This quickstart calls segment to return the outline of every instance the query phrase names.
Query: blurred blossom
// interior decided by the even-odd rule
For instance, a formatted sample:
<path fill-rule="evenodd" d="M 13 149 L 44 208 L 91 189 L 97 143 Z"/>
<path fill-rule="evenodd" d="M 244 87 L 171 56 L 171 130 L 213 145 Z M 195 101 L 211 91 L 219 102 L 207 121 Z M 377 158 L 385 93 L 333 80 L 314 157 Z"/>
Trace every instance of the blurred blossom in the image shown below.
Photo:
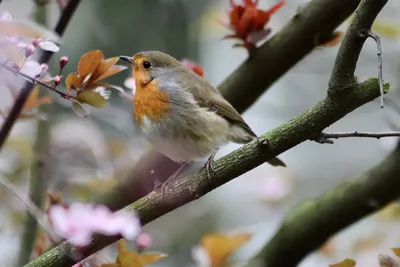
<path fill-rule="evenodd" d="M 273 202 L 281 200 L 289 194 L 291 190 L 289 182 L 283 176 L 279 176 L 273 175 L 275 176 L 270 176 L 257 183 L 256 189 L 258 196 L 262 198 L 263 200 Z"/>
<path fill-rule="evenodd" d="M 110 91 L 105 89 L 105 87 L 100 87 L 102 86 L 98 87 L 97 88 L 92 90 L 92 91 L 100 94 L 103 98 L 107 100 L 108 99 L 109 99 L 111 93 Z"/>
<path fill-rule="evenodd" d="M 137 237 L 136 241 L 136 245 L 139 251 L 141 251 L 147 248 L 151 245 L 151 240 L 152 242 L 150 235 L 146 233 L 142 233 Z"/>
<path fill-rule="evenodd" d="M 41 63 L 40 65 L 37 61 L 31 60 L 27 60 L 22 66 L 20 70 L 20 72 L 25 74 L 33 78 L 40 75 L 43 69 Z"/>
<path fill-rule="evenodd" d="M 192 258 L 195 263 L 196 267 L 210 267 L 211 265 L 211 260 L 209 255 L 206 249 L 205 249 L 201 246 L 194 246 L 192 250 Z"/>
<path fill-rule="evenodd" d="M 190 69 L 197 74 L 202 77 L 204 77 L 204 72 L 201 66 L 195 62 L 187 59 L 182 59 L 181 62 L 186 68 Z"/>
<path fill-rule="evenodd" d="M 135 215 L 121 211 L 114 213 L 109 210 L 106 206 L 100 205 L 95 205 L 79 203 L 74 203 L 67 208 L 60 205 L 53 205 L 49 211 L 49 218 L 56 233 L 62 237 L 69 240 L 73 244 L 79 246 L 84 246 L 90 243 L 92 234 L 97 233 L 111 236 L 120 234 L 125 238 L 129 240 L 134 240 L 139 234 L 141 230 L 140 221 Z"/>
<path fill-rule="evenodd" d="M 135 81 L 133 76 L 129 77 L 124 81 L 124 86 L 127 88 L 132 90 L 132 94 L 134 95 L 136 90 L 135 85 Z"/>

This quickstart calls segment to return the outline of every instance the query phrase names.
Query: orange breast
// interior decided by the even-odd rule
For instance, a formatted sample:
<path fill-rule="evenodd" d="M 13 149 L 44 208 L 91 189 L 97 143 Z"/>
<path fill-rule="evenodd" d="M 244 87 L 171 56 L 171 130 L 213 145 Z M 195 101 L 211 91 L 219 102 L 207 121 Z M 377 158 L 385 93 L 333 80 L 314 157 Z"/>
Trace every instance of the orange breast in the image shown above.
<path fill-rule="evenodd" d="M 169 99 L 168 94 L 160 90 L 156 81 L 151 81 L 150 83 L 142 84 L 136 82 L 136 90 L 134 100 L 134 115 L 137 123 L 139 127 L 141 127 L 143 116 L 149 117 L 148 118 L 153 121 L 159 121 L 163 119 L 170 111 L 170 106 L 168 102 Z"/>

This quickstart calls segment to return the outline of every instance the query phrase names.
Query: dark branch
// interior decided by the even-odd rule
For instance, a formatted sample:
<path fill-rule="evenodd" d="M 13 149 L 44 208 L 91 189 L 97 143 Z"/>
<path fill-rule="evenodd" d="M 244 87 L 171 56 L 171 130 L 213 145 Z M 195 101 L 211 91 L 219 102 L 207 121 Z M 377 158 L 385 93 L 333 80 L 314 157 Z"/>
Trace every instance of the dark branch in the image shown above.
<path fill-rule="evenodd" d="M 218 160 L 213 165 L 213 173 L 210 181 L 205 169 L 176 181 L 171 182 L 166 188 L 162 198 L 160 192 L 153 192 L 125 208 L 126 210 L 135 211 L 141 219 L 142 223 L 146 224 L 177 208 L 206 194 L 218 187 L 262 164 L 268 160 L 293 147 L 307 140 L 355 109 L 379 96 L 379 85 L 377 79 L 370 79 L 359 85 L 354 85 L 358 88 L 353 90 L 336 102 L 329 97 L 326 98 L 305 112 L 273 130 L 263 135 L 257 140 L 246 145 Z M 63 243 L 26 265 L 25 267 L 69 267 L 75 263 L 69 256 L 77 250 L 67 242 Z M 118 237 L 103 237 L 96 237 L 90 246 L 79 251 L 83 255 L 80 260 L 116 241 Z M 269 140 L 268 146 L 264 144 L 265 139 Z"/>
<path fill-rule="evenodd" d="M 28 81 L 27 81 L 19 93 L 8 115 L 2 125 L 0 131 L 0 150 L 4 144 L 6 139 L 21 111 L 25 102 L 30 94 L 35 85 Z M 64 10 L 55 28 L 55 32 L 59 35 L 62 36 L 73 14 L 80 2 L 80 0 L 70 0 L 67 6 Z M 53 53 L 49 51 L 44 51 L 38 61 L 40 63 L 45 63 L 49 60 Z"/>
<path fill-rule="evenodd" d="M 319 143 L 325 144 L 326 143 L 333 144 L 333 141 L 328 139 L 337 139 L 341 138 L 358 137 L 371 138 L 375 138 L 379 139 L 385 137 L 400 137 L 400 131 L 380 132 L 362 132 L 355 131 L 351 132 L 338 132 L 326 133 L 322 133 L 317 137 L 319 138 L 311 139 Z"/>
<path fill-rule="evenodd" d="M 368 37 L 365 33 L 370 30 L 375 19 L 380 11 L 387 2 L 389 0 L 369 0 L 367 1 L 363 0 L 356 11 L 351 24 L 348 29 L 341 43 L 334 65 L 330 79 L 328 92 L 332 97 L 337 93 L 348 92 L 346 85 L 351 85 L 357 82 L 354 75 L 361 50 L 366 39 Z"/>

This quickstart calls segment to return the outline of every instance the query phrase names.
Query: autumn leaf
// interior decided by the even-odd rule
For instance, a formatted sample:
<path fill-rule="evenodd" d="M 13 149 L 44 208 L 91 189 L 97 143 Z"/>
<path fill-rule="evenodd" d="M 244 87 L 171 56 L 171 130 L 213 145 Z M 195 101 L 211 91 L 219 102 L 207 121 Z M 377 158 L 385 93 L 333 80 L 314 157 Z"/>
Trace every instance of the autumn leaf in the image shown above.
<path fill-rule="evenodd" d="M 334 264 L 328 265 L 331 267 L 354 267 L 356 264 L 356 262 L 352 259 L 347 258 L 345 259 L 341 262 Z"/>
<path fill-rule="evenodd" d="M 104 58 L 102 52 L 99 50 L 92 50 L 81 57 L 78 64 L 78 72 L 79 76 L 81 76 L 85 77 L 89 75 L 94 73 L 96 69 L 103 60 Z"/>
<path fill-rule="evenodd" d="M 74 73 L 70 73 L 66 78 L 65 83 L 68 90 L 68 91 L 75 90 L 79 90 L 82 85 L 83 81 L 85 77 L 83 76 L 78 76 L 80 75 L 76 72 L 72 72 Z"/>
<path fill-rule="evenodd" d="M 226 265 L 228 260 L 228 257 L 234 253 L 238 249 L 244 245 L 251 237 L 251 234 L 247 233 L 244 233 L 232 235 L 227 235 L 216 233 L 210 233 L 204 236 L 203 236 L 200 242 L 199 247 L 207 252 L 210 262 L 210 267 L 218 267 Z"/>
<path fill-rule="evenodd" d="M 329 38 L 317 40 L 319 41 L 319 44 L 317 44 L 321 47 L 325 47 L 325 48 L 329 47 L 333 47 L 340 43 L 343 37 L 344 33 L 340 31 L 334 31 L 330 37 L 329 35 Z"/>
<path fill-rule="evenodd" d="M 391 248 L 391 249 L 394 253 L 396 256 L 400 257 L 400 248 Z"/>
<path fill-rule="evenodd" d="M 115 264 L 102 264 L 101 267 L 142 267 L 155 262 L 167 257 L 167 255 L 159 253 L 144 253 L 138 254 L 134 252 L 127 249 L 125 240 L 123 238 L 117 242 L 117 247 L 118 253 Z"/>
<path fill-rule="evenodd" d="M 81 103 L 87 104 L 97 108 L 102 108 L 108 105 L 108 103 L 104 97 L 99 93 L 85 90 L 85 91 L 80 92 L 77 96 L 74 97 L 75 100 Z"/>

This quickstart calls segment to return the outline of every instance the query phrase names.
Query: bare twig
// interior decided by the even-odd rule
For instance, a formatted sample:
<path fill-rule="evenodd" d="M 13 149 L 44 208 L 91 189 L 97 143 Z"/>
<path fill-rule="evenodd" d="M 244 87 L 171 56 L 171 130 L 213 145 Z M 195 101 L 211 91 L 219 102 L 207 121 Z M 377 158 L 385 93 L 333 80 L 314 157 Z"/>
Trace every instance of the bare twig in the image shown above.
<path fill-rule="evenodd" d="M 326 144 L 326 143 L 331 144 L 333 144 L 333 141 L 328 139 L 337 139 L 341 138 L 358 137 L 371 138 L 375 138 L 379 139 L 385 137 L 400 137 L 400 131 L 378 132 L 362 132 L 354 131 L 352 132 L 337 132 L 325 133 L 321 133 L 318 138 L 312 139 L 315 141 L 319 143 Z"/>
<path fill-rule="evenodd" d="M 378 76 L 380 88 L 380 94 L 381 92 L 380 100 L 381 108 L 385 107 L 384 106 L 384 90 L 383 71 L 382 51 L 381 41 L 379 36 L 371 31 L 372 30 L 365 30 L 367 31 L 363 31 L 361 34 L 371 38 L 375 40 L 377 47 L 378 67 Z"/>
<path fill-rule="evenodd" d="M 0 150 L 4 144 L 6 139 L 21 111 L 27 99 L 35 85 L 30 82 L 26 82 L 17 97 L 13 105 L 0 130 Z M 67 5 L 62 14 L 55 28 L 55 32 L 61 36 L 64 32 L 71 18 L 80 2 L 80 0 L 70 0 Z M 47 62 L 50 58 L 54 52 L 48 51 L 44 51 L 39 59 L 39 63 L 43 63 Z"/>
<path fill-rule="evenodd" d="M 29 198 L 25 198 L 23 193 L 19 192 L 17 188 L 11 183 L 6 179 L 4 177 L 0 176 L 0 187 L 4 188 L 5 190 L 11 194 L 17 199 L 24 205 L 26 210 L 34 217 L 41 226 L 49 235 L 53 241 L 57 242 L 61 240 L 55 233 L 46 218 L 44 214 Z"/>
<path fill-rule="evenodd" d="M 70 96 L 58 90 L 51 85 L 45 83 L 41 81 L 23 73 L 9 66 L 8 66 L 4 63 L 0 65 L 3 68 L 15 74 L 24 78 L 34 85 L 37 84 L 38 84 L 58 94 L 62 97 L 66 99 L 70 98 Z"/>

